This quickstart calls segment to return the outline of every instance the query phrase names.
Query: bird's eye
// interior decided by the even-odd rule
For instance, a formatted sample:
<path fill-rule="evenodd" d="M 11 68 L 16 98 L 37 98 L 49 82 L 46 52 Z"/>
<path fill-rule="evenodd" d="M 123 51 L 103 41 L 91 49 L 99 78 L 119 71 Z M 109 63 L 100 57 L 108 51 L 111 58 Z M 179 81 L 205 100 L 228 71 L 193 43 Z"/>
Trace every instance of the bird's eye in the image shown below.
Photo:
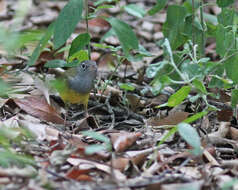
<path fill-rule="evenodd" d="M 81 63 L 82 70 L 83 68 L 85 71 L 86 67 L 86 64 L 85 63 Z"/>

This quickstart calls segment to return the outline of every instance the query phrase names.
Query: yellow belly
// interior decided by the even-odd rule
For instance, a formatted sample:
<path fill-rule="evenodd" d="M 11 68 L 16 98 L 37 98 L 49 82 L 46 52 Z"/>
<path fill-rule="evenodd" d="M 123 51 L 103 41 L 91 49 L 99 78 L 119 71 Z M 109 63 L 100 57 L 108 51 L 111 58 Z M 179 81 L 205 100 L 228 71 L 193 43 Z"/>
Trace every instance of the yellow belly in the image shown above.
<path fill-rule="evenodd" d="M 68 90 L 65 90 L 61 92 L 60 93 L 61 98 L 62 98 L 65 103 L 78 104 L 84 104 L 82 105 L 87 106 L 89 97 L 89 93 L 85 94 L 81 94 L 76 92 L 76 91 L 70 89 L 66 89 Z"/>

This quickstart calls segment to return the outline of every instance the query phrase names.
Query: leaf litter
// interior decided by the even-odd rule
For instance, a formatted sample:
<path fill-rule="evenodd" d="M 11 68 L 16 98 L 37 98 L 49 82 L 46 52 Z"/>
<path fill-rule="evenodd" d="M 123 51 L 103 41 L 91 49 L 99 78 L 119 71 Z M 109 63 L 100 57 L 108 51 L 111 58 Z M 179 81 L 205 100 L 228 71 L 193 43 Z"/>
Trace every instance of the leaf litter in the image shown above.
<path fill-rule="evenodd" d="M 155 96 L 150 92 L 140 93 L 143 89 L 149 85 L 150 80 L 144 76 L 146 66 L 157 61 L 148 58 L 144 60 L 148 64 L 123 63 L 117 73 L 111 73 L 117 64 L 116 57 L 107 52 L 101 52 L 100 48 L 94 47 L 91 59 L 99 61 L 100 74 L 98 78 L 97 87 L 91 95 L 89 105 L 89 111 L 93 118 L 82 118 L 82 108 L 78 105 L 73 105 L 66 107 L 67 113 L 62 113 L 59 107 L 64 107 L 56 97 L 52 95 L 44 81 L 40 79 L 42 75 L 48 76 L 47 70 L 43 70 L 43 65 L 48 61 L 56 58 L 61 59 L 65 57 L 64 53 L 58 54 L 49 47 L 47 51 L 42 52 L 36 64 L 31 70 L 31 74 L 23 72 L 16 77 L 15 73 L 26 66 L 27 59 L 17 55 L 11 60 L 5 58 L 1 65 L 8 65 L 5 69 L 1 70 L 1 78 L 12 86 L 8 97 L 1 98 L 1 119 L 0 128 L 2 132 L 0 140 L 2 146 L 11 152 L 12 158 L 18 162 L 6 167 L 0 158 L 0 184 L 8 188 L 30 187 L 41 188 L 48 187 L 62 189 L 73 189 L 80 186 L 84 189 L 144 189 L 148 190 L 157 189 L 169 190 L 176 189 L 202 189 L 209 186 L 219 188 L 223 187 L 236 176 L 238 143 L 237 145 L 237 128 L 231 123 L 232 115 L 231 106 L 224 104 L 230 101 L 230 96 L 224 92 L 216 92 L 221 96 L 220 100 L 212 98 L 208 101 L 214 104 L 219 104 L 223 109 L 210 115 L 201 121 L 196 121 L 192 126 L 206 129 L 208 134 L 199 133 L 202 141 L 203 155 L 195 156 L 186 150 L 192 149 L 177 133 L 173 134 L 160 147 L 158 144 L 172 127 L 187 119 L 192 112 L 193 107 L 185 103 L 175 111 L 169 108 L 155 109 L 154 106 L 166 103 L 169 98 L 169 93 Z M 160 29 L 166 18 L 165 12 L 160 12 L 157 19 L 152 17 L 148 20 L 133 21 L 129 15 L 122 14 L 123 18 L 133 26 L 145 47 L 160 59 L 161 51 L 152 41 L 164 37 Z M 46 26 L 55 19 L 66 2 L 54 2 L 42 1 L 29 12 L 28 18 L 19 29 L 20 31 L 34 27 Z M 102 19 L 94 19 L 89 22 L 91 32 L 95 38 L 101 38 L 101 32 L 108 30 L 109 24 Z M 4 18 L 3 25 L 11 25 L 11 12 L 8 8 L 15 9 L 14 1 L 2 1 L 0 3 L 0 18 Z M 86 130 L 93 131 L 104 136 L 105 140 L 95 137 L 85 137 L 82 132 Z M 130 83 L 137 88 L 131 92 L 119 88 L 118 82 L 126 84 Z M 119 45 L 118 39 L 113 36 L 106 39 L 107 45 Z M 89 155 L 85 150 L 92 145 L 103 148 Z M 22 155 L 26 154 L 34 158 L 36 164 L 29 165 Z M 120 14 L 120 7 L 109 10 L 108 14 Z M 135 0 L 134 3 L 140 3 L 144 6 L 151 6 L 151 0 L 146 3 Z M 85 25 L 78 24 L 76 31 L 85 30 Z M 208 53 L 215 52 L 212 43 L 207 48 Z M 8 158 L 6 153 L 1 150 L 2 156 Z M 58 102 L 58 107 L 54 107 L 53 101 Z M 31 47 L 26 47 L 25 52 L 29 51 Z M 2 57 L 6 52 L 0 50 Z M 1 139 L 9 139 L 13 142 L 1 140 Z M 109 142 L 113 147 L 107 147 Z M 105 89 L 98 88 L 106 85 Z M 107 78 L 111 79 L 108 84 Z M 13 147 L 9 147 L 12 142 Z M 110 139 L 108 143 L 106 139 Z"/>

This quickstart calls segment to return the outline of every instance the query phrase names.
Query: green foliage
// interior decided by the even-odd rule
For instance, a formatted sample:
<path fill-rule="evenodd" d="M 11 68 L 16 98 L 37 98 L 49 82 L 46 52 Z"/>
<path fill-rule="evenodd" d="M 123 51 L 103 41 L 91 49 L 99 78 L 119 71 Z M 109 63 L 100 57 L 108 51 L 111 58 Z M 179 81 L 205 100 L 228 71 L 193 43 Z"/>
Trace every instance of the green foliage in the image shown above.
<path fill-rule="evenodd" d="M 178 124 L 178 131 L 181 137 L 190 145 L 195 149 L 192 152 L 196 155 L 198 155 L 202 153 L 201 147 L 200 138 L 196 130 L 190 125 L 186 123 L 182 123 Z"/>
<path fill-rule="evenodd" d="M 120 83 L 118 84 L 120 88 L 126 91 L 134 91 L 135 90 L 135 86 L 133 84 L 129 83 Z"/>
<path fill-rule="evenodd" d="M 173 50 L 177 48 L 183 44 L 186 40 L 186 38 L 184 34 L 183 36 L 184 31 L 185 21 L 185 19 L 187 12 L 185 7 L 177 5 L 169 5 L 167 11 L 167 16 L 166 21 L 163 26 L 163 32 L 165 37 L 168 38 L 169 41 Z"/>
<path fill-rule="evenodd" d="M 135 4 L 131 4 L 127 5 L 124 7 L 125 11 L 126 11 L 130 14 L 134 16 L 139 18 L 143 18 L 144 17 L 146 13 L 144 9 L 139 6 Z"/>
<path fill-rule="evenodd" d="M 111 151 L 112 148 L 110 139 L 107 137 L 99 133 L 92 131 L 85 131 L 82 133 L 85 137 L 86 136 L 90 137 L 101 142 L 103 142 L 103 144 L 96 144 L 87 146 L 85 150 L 85 153 L 89 154 L 93 154 L 100 151 L 104 150 Z"/>
<path fill-rule="evenodd" d="M 150 15 L 153 15 L 160 11 L 160 10 L 164 8 L 167 3 L 168 0 L 157 0 L 157 2 L 155 6 L 148 11 L 149 16 Z"/>
<path fill-rule="evenodd" d="M 10 166 L 15 165 L 21 167 L 22 167 L 26 165 L 36 165 L 35 161 L 31 157 L 21 154 L 21 155 L 10 151 L 8 150 L 0 150 L 0 165 L 3 167 L 12 167 Z"/>
<path fill-rule="evenodd" d="M 217 5 L 220 7 L 226 7 L 234 3 L 234 0 L 217 0 Z"/>
<path fill-rule="evenodd" d="M 238 89 L 234 89 L 232 90 L 231 103 L 232 106 L 235 110 L 237 103 L 238 105 Z"/>
<path fill-rule="evenodd" d="M 139 47 L 138 40 L 135 34 L 129 25 L 122 21 L 118 19 L 114 18 L 108 18 L 107 21 L 111 24 L 112 28 L 117 36 L 122 46 L 122 48 L 126 56 L 128 56 L 130 50 L 137 50 Z"/>
<path fill-rule="evenodd" d="M 81 50 L 89 44 L 90 40 L 90 35 L 87 33 L 81 33 L 83 34 L 79 34 L 72 42 L 69 53 L 69 57 L 73 55 L 75 55 L 73 54 Z"/>
<path fill-rule="evenodd" d="M 57 49 L 63 45 L 70 36 L 74 30 L 77 24 L 82 18 L 83 4 L 83 0 L 70 0 L 62 10 L 59 15 L 56 21 L 55 22 L 54 39 L 53 40 L 54 44 L 54 48 Z"/>
<path fill-rule="evenodd" d="M 182 88 L 177 91 L 177 92 L 170 96 L 170 98 L 168 100 L 167 106 L 172 107 L 174 107 L 182 103 L 183 101 L 188 95 L 191 89 L 191 87 L 189 86 L 183 86 Z"/>

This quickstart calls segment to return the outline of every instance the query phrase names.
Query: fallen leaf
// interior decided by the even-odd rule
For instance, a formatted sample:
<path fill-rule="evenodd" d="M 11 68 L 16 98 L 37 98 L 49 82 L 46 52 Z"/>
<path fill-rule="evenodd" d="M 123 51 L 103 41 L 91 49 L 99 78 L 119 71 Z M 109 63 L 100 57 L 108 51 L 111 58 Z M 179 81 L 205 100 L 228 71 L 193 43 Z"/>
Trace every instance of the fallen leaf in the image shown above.
<path fill-rule="evenodd" d="M 64 124 L 64 121 L 53 107 L 48 104 L 44 97 L 40 96 L 31 96 L 21 99 L 16 99 L 18 98 L 13 99 L 16 104 L 23 110 L 28 113 L 45 121 L 52 122 L 58 124 Z"/>
<path fill-rule="evenodd" d="M 139 132 L 135 133 L 123 132 L 123 131 L 119 133 L 111 133 L 110 135 L 111 141 L 116 152 L 122 152 L 130 147 L 142 134 Z"/>
<path fill-rule="evenodd" d="M 103 171 L 111 175 L 111 169 L 108 165 L 95 162 L 84 159 L 74 158 L 69 158 L 68 157 L 67 162 L 73 165 L 74 166 L 80 166 L 80 164 L 88 164 L 92 166 L 101 171 Z M 121 181 L 122 181 L 126 180 L 126 176 L 119 171 L 120 170 L 115 169 L 113 170 L 116 180 Z"/>
<path fill-rule="evenodd" d="M 92 181 L 92 178 L 88 175 L 87 175 L 90 171 L 90 169 L 79 169 L 78 167 L 74 167 L 72 168 L 66 173 L 66 177 L 72 179 L 79 181 Z"/>
<path fill-rule="evenodd" d="M 182 112 L 176 112 L 171 114 L 164 118 L 154 117 L 148 119 L 147 122 L 148 125 L 155 126 L 172 125 L 176 125 L 181 122 L 185 120 L 189 115 L 189 113 L 188 112 L 184 112 L 180 111 Z"/>

